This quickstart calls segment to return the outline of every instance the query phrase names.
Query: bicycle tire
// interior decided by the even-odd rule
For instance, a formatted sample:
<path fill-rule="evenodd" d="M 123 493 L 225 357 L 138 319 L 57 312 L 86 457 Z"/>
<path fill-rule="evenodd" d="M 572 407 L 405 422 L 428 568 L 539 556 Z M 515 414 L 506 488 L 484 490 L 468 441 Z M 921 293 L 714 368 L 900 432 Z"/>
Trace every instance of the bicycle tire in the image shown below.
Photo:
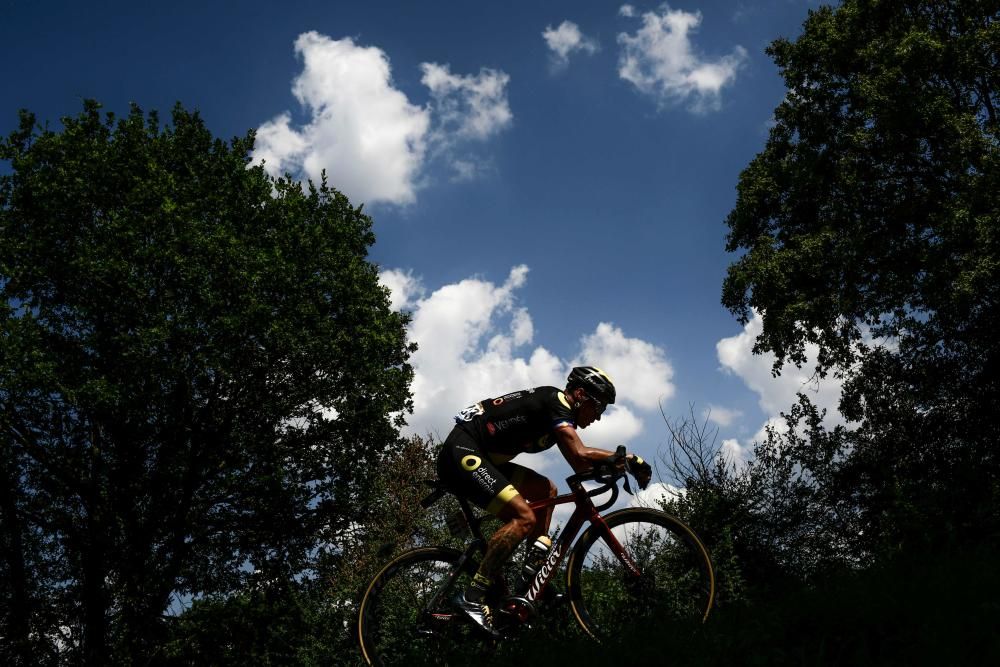
<path fill-rule="evenodd" d="M 662 628 L 671 623 L 703 623 L 709 616 L 715 598 L 715 577 L 709 553 L 693 530 L 677 518 L 660 511 L 643 508 L 619 510 L 602 518 L 642 572 L 637 578 L 611 551 L 603 538 L 603 531 L 592 524 L 574 547 L 567 565 L 567 583 L 572 611 L 585 632 L 598 641 L 640 628 L 648 630 Z"/>
<path fill-rule="evenodd" d="M 368 664 L 383 667 L 406 664 L 447 665 L 466 664 L 478 641 L 469 624 L 455 614 L 449 604 L 452 594 L 463 589 L 467 578 L 464 574 L 447 590 L 440 589 L 454 570 L 461 555 L 459 551 L 445 547 L 425 547 L 408 551 L 391 560 L 373 579 L 362 597 L 358 612 L 357 635 L 363 660 Z M 427 606 L 434 595 L 438 595 L 438 603 L 432 609 Z"/>

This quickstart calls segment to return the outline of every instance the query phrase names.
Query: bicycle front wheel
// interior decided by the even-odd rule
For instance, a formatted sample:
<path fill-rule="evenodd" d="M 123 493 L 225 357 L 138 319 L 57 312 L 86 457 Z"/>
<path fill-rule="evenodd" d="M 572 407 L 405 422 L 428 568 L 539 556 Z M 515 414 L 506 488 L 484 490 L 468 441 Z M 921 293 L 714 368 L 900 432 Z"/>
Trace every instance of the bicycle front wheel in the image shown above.
<path fill-rule="evenodd" d="M 645 508 L 619 510 L 603 518 L 608 530 L 593 524 L 575 546 L 567 567 L 567 587 L 573 612 L 585 631 L 596 639 L 603 640 L 634 628 L 651 629 L 679 622 L 701 623 L 707 619 L 714 601 L 715 591 L 714 573 L 708 552 L 696 534 L 680 520 L 665 513 Z"/>
<path fill-rule="evenodd" d="M 357 631 L 363 657 L 368 664 L 381 666 L 404 665 L 448 665 L 465 664 L 481 642 L 472 633 L 471 627 L 451 609 L 449 602 L 455 593 L 464 589 L 469 578 L 463 573 L 453 576 L 462 553 L 456 550 L 440 547 L 411 549 L 390 561 L 374 578 L 362 598 L 359 610 Z"/>

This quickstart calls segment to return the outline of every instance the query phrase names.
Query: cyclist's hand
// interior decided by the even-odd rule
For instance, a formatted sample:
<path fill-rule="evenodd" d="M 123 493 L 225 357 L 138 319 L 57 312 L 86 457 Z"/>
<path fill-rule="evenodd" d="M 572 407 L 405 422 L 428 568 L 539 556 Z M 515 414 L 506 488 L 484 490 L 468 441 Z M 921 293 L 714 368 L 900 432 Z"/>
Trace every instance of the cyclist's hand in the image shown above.
<path fill-rule="evenodd" d="M 628 470 L 633 476 L 641 489 L 645 489 L 650 481 L 652 472 L 651 466 L 640 457 L 634 454 L 626 459 L 626 465 Z"/>
<path fill-rule="evenodd" d="M 616 472 L 625 472 L 628 468 L 628 463 L 625 446 L 619 446 L 616 452 L 606 457 L 598 464 L 596 469 L 601 470 L 606 474 L 613 474 Z"/>

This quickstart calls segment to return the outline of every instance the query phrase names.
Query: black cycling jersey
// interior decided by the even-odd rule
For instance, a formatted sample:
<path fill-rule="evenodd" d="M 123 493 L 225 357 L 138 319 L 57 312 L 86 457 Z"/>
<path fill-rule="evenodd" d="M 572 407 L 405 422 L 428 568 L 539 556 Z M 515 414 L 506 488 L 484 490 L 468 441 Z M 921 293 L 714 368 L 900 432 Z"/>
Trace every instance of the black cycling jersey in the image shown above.
<path fill-rule="evenodd" d="M 486 399 L 465 409 L 455 418 L 456 425 L 443 444 L 437 463 L 439 477 L 455 492 L 496 515 L 519 493 L 516 487 L 519 480 L 532 472 L 509 461 L 518 454 L 543 451 L 556 443 L 554 431 L 561 426 L 576 426 L 569 400 L 562 391 L 554 387 L 544 386 L 506 394 L 497 398 Z"/>
<path fill-rule="evenodd" d="M 572 410 L 567 396 L 557 387 L 543 386 L 510 393 L 497 398 L 485 399 L 467 408 L 455 417 L 456 422 L 470 430 L 482 448 L 496 463 L 508 460 L 520 453 L 532 453 L 545 450 L 555 444 L 554 432 L 556 428 L 566 425 L 575 426 Z"/>

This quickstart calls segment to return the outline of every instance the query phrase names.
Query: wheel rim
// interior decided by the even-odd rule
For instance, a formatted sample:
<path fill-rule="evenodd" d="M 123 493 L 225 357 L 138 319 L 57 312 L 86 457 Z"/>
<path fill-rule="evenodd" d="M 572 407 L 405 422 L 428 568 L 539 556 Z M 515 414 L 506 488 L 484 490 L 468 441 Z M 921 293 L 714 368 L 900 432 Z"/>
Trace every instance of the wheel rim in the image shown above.
<path fill-rule="evenodd" d="M 451 590 L 443 590 L 457 559 L 457 554 L 434 552 L 423 554 L 405 554 L 391 563 L 377 576 L 363 598 L 359 621 L 363 655 L 370 664 L 381 665 L 431 664 L 438 665 L 456 664 L 460 656 L 468 657 L 470 626 L 453 614 L 449 604 L 450 597 L 463 586 L 463 576 Z M 428 607 L 437 594 L 439 598 L 437 605 Z"/>
<path fill-rule="evenodd" d="M 714 599 L 714 575 L 707 553 L 697 538 L 686 526 L 666 515 L 653 512 L 632 512 L 627 510 L 620 515 L 608 517 L 607 522 L 613 533 L 642 574 L 638 577 L 625 567 L 595 529 L 590 529 L 574 552 L 569 570 L 571 597 L 574 612 L 586 631 L 598 640 L 643 626 L 657 629 L 679 624 L 697 624 L 706 620 Z"/>

